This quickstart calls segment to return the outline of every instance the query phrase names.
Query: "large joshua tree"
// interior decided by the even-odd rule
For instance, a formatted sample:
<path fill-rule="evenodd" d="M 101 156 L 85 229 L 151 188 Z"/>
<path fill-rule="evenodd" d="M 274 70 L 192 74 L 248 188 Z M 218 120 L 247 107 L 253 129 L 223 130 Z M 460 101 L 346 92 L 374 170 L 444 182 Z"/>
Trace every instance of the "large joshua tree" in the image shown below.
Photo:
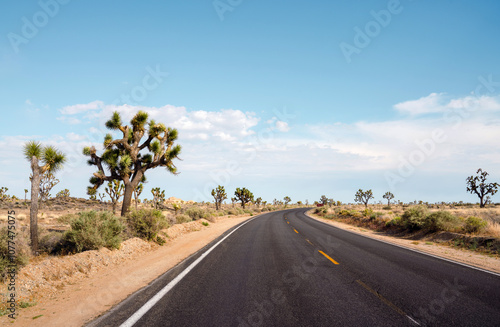
<path fill-rule="evenodd" d="M 49 146 L 42 147 L 41 143 L 34 141 L 29 141 L 24 146 L 24 154 L 26 159 L 30 162 L 32 171 L 31 184 L 31 197 L 30 220 L 30 235 L 32 251 L 34 255 L 38 255 L 38 226 L 37 222 L 38 206 L 40 187 L 41 176 L 48 172 L 53 173 L 62 168 L 63 165 L 66 159 L 64 154 L 63 154 L 53 147 Z"/>
<path fill-rule="evenodd" d="M 104 139 L 104 150 L 101 156 L 97 155 L 96 147 L 84 147 L 83 154 L 90 157 L 89 164 L 97 166 L 97 170 L 90 179 L 92 186 L 88 187 L 88 194 L 92 195 L 106 181 L 118 180 L 123 182 L 125 186 L 121 215 L 125 216 L 130 207 L 133 191 L 142 180 L 147 170 L 158 167 L 165 167 L 171 174 L 177 174 L 177 169 L 172 161 L 177 158 L 181 151 L 180 145 L 174 145 L 178 133 L 176 129 L 168 128 L 163 123 L 157 123 L 152 119 L 148 121 L 148 116 L 146 112 L 140 111 L 130 120 L 131 126 L 123 125 L 120 114 L 115 111 L 109 121 L 105 124 L 108 129 L 121 132 L 122 138 L 113 139 L 112 134 L 107 134 Z M 141 140 L 146 134 L 147 137 L 141 144 Z M 108 175 L 106 175 L 105 167 L 107 168 Z M 150 153 L 142 153 L 147 151 Z"/>

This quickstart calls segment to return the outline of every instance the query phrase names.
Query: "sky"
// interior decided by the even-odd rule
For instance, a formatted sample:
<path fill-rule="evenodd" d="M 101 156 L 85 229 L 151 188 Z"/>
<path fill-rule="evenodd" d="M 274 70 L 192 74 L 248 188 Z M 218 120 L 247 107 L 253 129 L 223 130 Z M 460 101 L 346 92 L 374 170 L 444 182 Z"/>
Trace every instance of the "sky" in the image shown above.
<path fill-rule="evenodd" d="M 372 189 L 377 203 L 388 190 L 400 201 L 478 201 L 477 197 L 466 192 L 466 178 L 481 168 L 489 173 L 488 181 L 500 182 L 500 39 L 500 1 L 391 0 L 387 1 L 305 0 L 102 1 L 62 0 L 21 1 L 7 0 L 0 5 L 0 165 L 0 186 L 9 187 L 8 193 L 24 199 L 24 189 L 29 188 L 30 165 L 22 153 L 23 144 L 32 139 L 59 148 L 69 159 L 56 177 L 60 180 L 51 194 L 67 188 L 72 196 L 87 197 L 86 190 L 95 167 L 88 166 L 81 149 L 92 144 L 100 151 L 104 135 L 109 132 L 103 124 L 117 110 L 127 123 L 138 110 L 146 111 L 150 117 L 180 131 L 177 143 L 182 146 L 181 160 L 175 162 L 180 174 L 174 177 L 163 168 L 149 169 L 143 197 L 151 198 L 150 189 L 159 186 L 168 195 L 186 200 L 211 201 L 210 190 L 223 184 L 230 198 L 237 187 L 245 187 L 267 202 L 289 196 L 294 201 L 318 201 L 321 195 L 344 202 L 353 202 L 357 189 Z M 500 202 L 498 193 L 492 201 Z"/>

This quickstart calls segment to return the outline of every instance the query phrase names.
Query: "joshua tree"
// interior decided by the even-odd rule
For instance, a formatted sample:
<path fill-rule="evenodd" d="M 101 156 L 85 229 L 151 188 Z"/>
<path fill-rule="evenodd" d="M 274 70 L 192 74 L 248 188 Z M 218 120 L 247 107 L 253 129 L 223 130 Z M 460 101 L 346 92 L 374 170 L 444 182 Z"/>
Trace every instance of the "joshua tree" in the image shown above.
<path fill-rule="evenodd" d="M 181 209 L 181 205 L 178 203 L 173 203 L 173 208 L 176 215 L 177 215 L 177 214 Z"/>
<path fill-rule="evenodd" d="M 105 193 L 98 193 L 99 199 L 100 197 L 100 202 L 102 202 L 103 204 L 104 200 L 104 199 L 106 195 Z M 96 199 L 95 196 L 94 194 L 94 199 Z"/>
<path fill-rule="evenodd" d="M 489 201 L 490 197 L 489 195 L 494 195 L 498 191 L 499 183 L 486 183 L 486 178 L 489 174 L 485 171 L 484 172 L 481 168 L 477 170 L 477 176 L 470 176 L 466 179 L 467 185 L 467 192 L 474 194 L 474 193 L 479 197 L 480 201 L 480 207 L 484 208 L 486 203 Z"/>
<path fill-rule="evenodd" d="M 108 187 L 105 188 L 105 191 L 110 197 L 111 198 L 113 214 L 117 213 L 116 212 L 116 208 L 119 198 L 123 195 L 124 185 L 118 180 L 108 181 Z"/>
<path fill-rule="evenodd" d="M 56 194 L 57 199 L 58 198 L 61 198 L 66 199 L 70 197 L 70 193 L 69 189 L 65 189 L 60 191 Z"/>
<path fill-rule="evenodd" d="M 24 200 L 25 204 L 27 201 L 27 197 L 28 189 L 24 189 L 25 195 L 25 202 Z"/>
<path fill-rule="evenodd" d="M 60 182 L 54 175 L 52 172 L 46 171 L 46 172 L 42 174 L 41 180 L 40 183 L 39 198 L 40 204 L 47 201 L 51 196 L 50 192 L 51 192 L 52 188 Z"/>
<path fill-rule="evenodd" d="M 374 198 L 372 190 L 363 191 L 362 189 L 359 189 L 355 195 L 355 199 L 354 201 L 363 203 L 365 205 L 365 209 L 366 208 L 370 199 Z"/>
<path fill-rule="evenodd" d="M 287 207 L 288 203 L 289 203 L 291 202 L 291 198 L 289 196 L 285 196 L 283 200 L 284 200 L 285 205 L 285 209 Z"/>
<path fill-rule="evenodd" d="M 388 207 L 390 207 L 390 202 L 394 197 L 394 195 L 390 192 L 389 191 L 387 192 L 383 195 L 383 198 L 388 200 Z"/>
<path fill-rule="evenodd" d="M 236 198 L 232 197 L 231 199 L 232 207 L 234 207 L 237 200 Z"/>
<path fill-rule="evenodd" d="M 0 187 L 0 201 L 4 201 L 4 200 L 8 199 L 9 196 L 7 194 L 8 188 L 6 187 Z"/>
<path fill-rule="evenodd" d="M 212 190 L 211 194 L 214 198 L 216 207 L 216 210 L 219 210 L 221 207 L 222 203 L 226 198 L 227 200 L 227 194 L 226 194 L 224 186 L 219 185 L 217 188 Z"/>
<path fill-rule="evenodd" d="M 37 221 L 39 192 L 41 176 L 46 172 L 55 172 L 60 169 L 61 169 L 66 159 L 64 154 L 60 152 L 52 146 L 47 146 L 43 147 L 39 142 L 33 141 L 28 141 L 24 146 L 24 154 L 26 159 L 30 162 L 32 171 L 31 186 L 31 197 L 30 220 L 30 234 L 32 251 L 34 255 L 38 255 L 38 226 Z M 43 165 L 39 166 L 39 161 Z"/>
<path fill-rule="evenodd" d="M 153 196 L 153 203 L 154 209 L 158 209 L 161 203 L 163 203 L 165 200 L 165 190 L 161 190 L 158 186 L 157 188 L 153 188 L 152 187 L 151 192 Z"/>
<path fill-rule="evenodd" d="M 258 208 L 259 207 L 260 207 L 261 202 L 262 204 L 262 199 L 263 198 L 259 197 L 255 200 L 255 202 Z"/>
<path fill-rule="evenodd" d="M 133 194 L 134 194 L 135 203 L 136 211 L 138 207 L 139 197 L 141 194 L 143 190 L 144 186 L 143 184 L 146 183 L 146 178 L 147 177 L 143 176 L 143 180 L 138 184 L 134 190 Z"/>
<path fill-rule="evenodd" d="M 244 188 L 237 188 L 235 192 L 235 196 L 238 201 L 241 201 L 242 208 L 245 209 L 245 205 L 250 202 L 253 201 L 253 195 L 248 189 Z"/>
<path fill-rule="evenodd" d="M 322 195 L 319 202 L 323 205 L 327 205 L 328 201 L 328 198 L 324 195 Z"/>
<path fill-rule="evenodd" d="M 168 128 L 162 123 L 157 123 L 153 120 L 149 120 L 146 112 L 140 111 L 130 120 L 131 126 L 122 124 L 121 116 L 118 112 L 114 112 L 110 120 L 106 122 L 106 127 L 112 130 L 121 132 L 123 138 L 113 139 L 112 134 L 107 134 L 104 139 L 104 152 L 98 157 L 96 147 L 84 147 L 83 154 L 90 157 L 89 164 L 96 166 L 97 170 L 90 179 L 92 186 L 88 188 L 88 195 L 93 194 L 106 181 L 118 180 L 123 182 L 125 186 L 121 216 L 125 215 L 129 209 L 133 192 L 137 185 L 142 181 L 146 171 L 158 167 L 165 167 L 171 174 L 177 174 L 177 170 L 173 162 L 174 159 L 178 159 L 181 149 L 180 145 L 174 145 L 178 133 L 176 129 Z M 108 169 L 109 175 L 105 174 L 104 165 Z M 141 140 L 146 134 L 147 138 L 141 143 Z M 140 153 L 144 150 L 150 153 Z M 146 124 L 148 127 L 146 132 Z"/>

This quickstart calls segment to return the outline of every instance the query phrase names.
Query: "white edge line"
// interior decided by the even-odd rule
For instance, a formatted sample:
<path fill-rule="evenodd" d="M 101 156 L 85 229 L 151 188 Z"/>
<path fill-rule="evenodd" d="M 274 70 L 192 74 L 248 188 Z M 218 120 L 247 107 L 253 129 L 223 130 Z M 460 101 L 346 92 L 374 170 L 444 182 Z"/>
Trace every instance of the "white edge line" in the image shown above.
<path fill-rule="evenodd" d="M 392 243 L 362 234 L 338 227 L 332 224 L 329 224 L 323 221 L 319 220 L 314 217 L 310 216 L 306 210 L 305 215 L 308 217 L 326 225 L 334 227 L 347 232 L 367 238 L 387 244 L 418 253 L 425 255 L 445 261 L 463 266 L 494 275 L 500 277 L 500 274 L 498 273 L 481 268 L 464 263 L 436 255 L 421 251 L 404 246 L 397 244 Z M 357 226 L 352 225 L 355 227 Z"/>
<path fill-rule="evenodd" d="M 119 327 L 131 327 L 139 320 L 164 296 L 178 283 L 198 264 L 212 251 L 221 243 L 233 233 L 241 227 L 259 216 L 253 218 L 246 221 L 237 227 L 204 253 L 177 276 L 171 281 L 162 289 L 149 300 L 138 310 L 124 322 Z"/>

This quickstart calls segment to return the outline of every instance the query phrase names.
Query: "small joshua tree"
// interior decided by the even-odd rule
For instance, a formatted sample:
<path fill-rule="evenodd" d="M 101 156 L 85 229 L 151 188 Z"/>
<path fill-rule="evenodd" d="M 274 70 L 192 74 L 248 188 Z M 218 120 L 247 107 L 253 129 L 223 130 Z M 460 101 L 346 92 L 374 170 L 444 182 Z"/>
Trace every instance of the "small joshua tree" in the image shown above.
<path fill-rule="evenodd" d="M 388 207 L 390 207 L 391 201 L 394 197 L 394 195 L 390 192 L 386 192 L 383 196 L 384 199 L 387 199 L 388 203 Z"/>
<path fill-rule="evenodd" d="M 179 214 L 178 213 L 181 209 L 181 205 L 178 203 L 173 203 L 173 207 L 175 215 Z"/>
<path fill-rule="evenodd" d="M 216 207 L 216 210 L 219 210 L 221 207 L 222 203 L 226 198 L 227 200 L 227 194 L 226 194 L 224 186 L 219 185 L 217 188 L 212 190 L 211 194 L 214 198 Z"/>
<path fill-rule="evenodd" d="M 177 129 L 167 128 L 163 123 L 157 123 L 153 120 L 148 120 L 147 112 L 139 111 L 130 122 L 130 126 L 122 124 L 121 116 L 118 112 L 114 112 L 110 120 L 106 122 L 106 127 L 111 130 L 121 132 L 121 138 L 114 139 L 110 133 L 105 136 L 103 146 L 105 151 L 99 156 L 94 146 L 83 148 L 83 154 L 90 157 L 89 164 L 95 166 L 97 170 L 90 179 L 92 186 L 88 188 L 88 195 L 93 194 L 106 181 L 118 180 L 124 182 L 124 196 L 121 215 L 125 216 L 129 209 L 131 202 L 133 191 L 142 180 L 147 170 L 164 166 L 169 173 L 177 174 L 177 170 L 173 162 L 174 159 L 178 159 L 181 149 L 180 145 L 173 145 L 178 135 Z M 109 172 L 109 175 L 105 175 L 105 166 Z M 145 135 L 145 140 L 141 141 Z"/>
<path fill-rule="evenodd" d="M 66 159 L 64 154 L 60 152 L 52 146 L 47 146 L 43 147 L 39 142 L 33 141 L 28 141 L 24 146 L 23 150 L 25 158 L 30 162 L 32 171 L 31 186 L 31 197 L 30 220 L 30 235 L 32 251 L 34 255 L 38 255 L 38 230 L 37 217 L 41 175 L 47 172 L 53 173 L 61 169 Z M 39 163 L 43 164 L 40 167 Z"/>
<path fill-rule="evenodd" d="M 489 174 L 485 170 L 484 172 L 481 168 L 477 170 L 477 176 L 470 176 L 466 179 L 467 185 L 467 192 L 475 194 L 479 197 L 480 201 L 480 207 L 484 208 L 486 203 L 490 200 L 490 195 L 494 195 L 498 190 L 499 184 L 497 183 L 486 183 L 486 179 Z"/>
<path fill-rule="evenodd" d="M 241 201 L 242 208 L 245 209 L 245 205 L 250 202 L 253 201 L 253 195 L 248 189 L 244 188 L 237 188 L 235 192 L 235 196 L 238 201 Z"/>
<path fill-rule="evenodd" d="M 360 202 L 364 204 L 366 209 L 368 205 L 369 200 L 374 198 L 372 190 L 362 191 L 364 190 L 360 189 L 356 192 L 355 196 L 355 200 L 356 202 Z"/>
<path fill-rule="evenodd" d="M 8 188 L 6 187 L 0 187 L 0 201 L 4 201 L 8 199 L 10 197 L 7 194 Z"/>
<path fill-rule="evenodd" d="M 232 207 L 234 207 L 236 202 L 237 202 L 237 199 L 234 197 L 231 198 Z"/>
<path fill-rule="evenodd" d="M 137 186 L 134 190 L 133 194 L 134 194 L 135 203 L 136 211 L 138 208 L 139 196 L 140 196 L 142 192 L 144 187 L 144 183 L 146 183 L 146 178 L 147 177 L 143 176 L 143 180 Z"/>
<path fill-rule="evenodd" d="M 258 197 L 255 201 L 256 204 L 259 209 L 261 202 L 262 204 L 262 198 L 260 197 Z"/>
<path fill-rule="evenodd" d="M 287 207 L 288 203 L 292 202 L 291 201 L 291 198 L 289 196 L 285 196 L 283 200 L 284 200 L 285 208 Z"/>
<path fill-rule="evenodd" d="M 70 197 L 70 193 L 69 189 L 65 189 L 60 191 L 56 194 L 56 198 L 68 199 Z"/>
<path fill-rule="evenodd" d="M 152 187 L 151 192 L 153 196 L 153 203 L 154 209 L 158 209 L 161 204 L 165 201 L 165 190 L 161 190 L 158 186 L 157 188 L 153 188 Z"/>
<path fill-rule="evenodd" d="M 108 187 L 105 188 L 105 192 L 109 195 L 110 199 L 111 199 L 112 205 L 113 214 L 116 214 L 116 208 L 119 198 L 123 195 L 124 185 L 119 180 L 108 181 Z"/>
<path fill-rule="evenodd" d="M 324 195 L 322 195 L 319 202 L 323 205 L 327 205 L 328 201 L 328 198 Z"/>

